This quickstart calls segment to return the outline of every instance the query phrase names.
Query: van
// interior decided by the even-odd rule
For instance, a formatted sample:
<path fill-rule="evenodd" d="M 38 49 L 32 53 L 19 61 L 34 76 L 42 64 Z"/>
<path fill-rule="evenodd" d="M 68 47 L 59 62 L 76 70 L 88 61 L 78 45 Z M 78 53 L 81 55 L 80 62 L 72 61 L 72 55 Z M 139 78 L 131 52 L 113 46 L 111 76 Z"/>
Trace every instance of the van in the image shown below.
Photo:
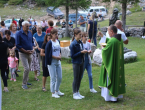
<path fill-rule="evenodd" d="M 101 13 L 102 10 L 102 16 L 107 16 L 107 9 L 105 7 L 101 6 L 92 6 L 88 8 L 88 9 L 80 11 L 77 11 L 81 14 L 85 14 L 88 15 L 88 13 L 93 14 L 91 13 L 96 12 L 97 16 Z"/>

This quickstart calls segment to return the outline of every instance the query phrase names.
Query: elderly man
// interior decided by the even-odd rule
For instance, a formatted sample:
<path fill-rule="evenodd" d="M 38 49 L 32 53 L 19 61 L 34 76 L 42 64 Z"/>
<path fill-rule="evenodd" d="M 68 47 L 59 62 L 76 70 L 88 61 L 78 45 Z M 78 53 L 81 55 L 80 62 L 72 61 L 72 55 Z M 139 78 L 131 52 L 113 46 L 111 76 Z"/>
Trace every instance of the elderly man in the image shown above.
<path fill-rule="evenodd" d="M 46 32 L 47 29 L 46 29 L 48 26 L 47 22 L 43 19 L 42 23 L 41 21 L 42 31 L 45 32 Z"/>
<path fill-rule="evenodd" d="M 80 24 L 80 28 L 82 32 L 86 32 L 86 22 L 83 16 L 81 16 L 81 18 L 79 22 Z"/>
<path fill-rule="evenodd" d="M 23 78 L 22 88 L 24 89 L 28 89 L 27 85 L 31 85 L 32 84 L 28 83 L 28 77 L 30 68 L 31 60 L 31 55 L 33 52 L 33 43 L 34 45 L 33 41 L 33 37 L 30 31 L 28 31 L 29 29 L 29 23 L 28 21 L 24 21 L 23 23 L 22 21 L 22 29 L 17 33 L 16 38 L 16 46 L 19 50 L 19 55 L 24 69 Z"/>
<path fill-rule="evenodd" d="M 110 39 L 108 38 L 106 39 L 107 45 L 102 50 L 102 61 L 101 71 L 99 79 L 99 86 L 101 89 L 101 96 L 104 97 L 105 101 L 117 101 L 118 98 L 123 98 L 123 95 L 120 95 L 125 93 L 125 83 L 124 66 L 124 59 L 123 44 L 123 40 L 121 38 L 121 34 L 117 34 L 117 27 L 112 25 L 108 28 L 108 34 L 109 34 L 111 38 Z M 100 32 L 97 34 L 102 37 L 104 35 Z"/>
<path fill-rule="evenodd" d="M 115 25 L 117 28 L 117 34 L 121 34 L 121 38 L 122 38 L 124 44 L 128 44 L 129 40 L 128 42 L 128 39 L 123 31 L 122 25 L 122 21 L 121 20 L 117 20 L 115 24 Z M 110 36 L 107 31 L 106 36 L 108 38 L 110 38 Z M 104 35 L 103 38 L 105 39 Z"/>
<path fill-rule="evenodd" d="M 73 23 L 71 19 L 69 22 L 69 28 L 73 28 Z"/>

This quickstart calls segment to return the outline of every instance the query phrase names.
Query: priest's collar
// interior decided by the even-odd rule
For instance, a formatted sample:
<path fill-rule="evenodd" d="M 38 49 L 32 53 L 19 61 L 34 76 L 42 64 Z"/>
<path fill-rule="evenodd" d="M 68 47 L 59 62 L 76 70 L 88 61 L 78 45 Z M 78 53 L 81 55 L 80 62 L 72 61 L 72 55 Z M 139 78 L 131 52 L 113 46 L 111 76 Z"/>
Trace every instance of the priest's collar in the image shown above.
<path fill-rule="evenodd" d="M 116 34 L 112 37 L 114 37 L 120 41 L 121 41 L 121 34 Z"/>

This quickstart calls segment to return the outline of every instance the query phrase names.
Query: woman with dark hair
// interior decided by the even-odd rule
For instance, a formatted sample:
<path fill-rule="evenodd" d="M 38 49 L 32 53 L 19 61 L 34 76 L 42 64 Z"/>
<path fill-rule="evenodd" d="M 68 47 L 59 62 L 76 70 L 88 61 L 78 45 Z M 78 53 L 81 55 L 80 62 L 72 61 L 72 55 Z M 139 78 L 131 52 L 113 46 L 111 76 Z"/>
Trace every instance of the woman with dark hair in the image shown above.
<path fill-rule="evenodd" d="M 71 55 L 73 66 L 73 72 L 74 76 L 73 85 L 73 99 L 81 99 L 85 97 L 83 96 L 79 93 L 79 90 L 80 86 L 83 73 L 84 65 L 84 54 L 88 52 L 87 50 L 83 50 L 83 43 L 80 41 L 81 37 L 81 30 L 79 29 L 74 29 L 74 39 L 71 44 L 70 47 Z"/>
<path fill-rule="evenodd" d="M 7 83 L 7 77 L 5 76 L 5 72 L 8 65 L 8 47 L 7 43 L 3 42 L 2 39 L 1 34 L 0 36 L 0 64 L 1 76 L 3 80 L 4 86 L 4 91 L 7 92 L 8 92 Z"/>
<path fill-rule="evenodd" d="M 54 22 L 51 20 L 49 20 L 48 23 L 49 28 L 46 30 L 46 34 L 51 32 L 51 31 L 53 28 Z"/>
<path fill-rule="evenodd" d="M 5 36 L 6 36 L 3 40 L 8 46 L 9 48 L 15 50 L 16 46 L 15 45 L 15 40 L 12 36 L 11 38 L 11 34 L 10 30 L 6 30 L 5 32 Z M 6 68 L 7 77 L 8 79 L 9 71 L 9 65 L 7 69 Z"/>
<path fill-rule="evenodd" d="M 47 42 L 51 39 L 50 34 L 51 33 L 47 33 L 45 36 L 44 41 L 42 45 L 41 51 L 40 54 L 42 57 L 43 69 L 42 67 L 43 71 L 43 75 L 42 82 L 43 83 L 42 87 L 42 91 L 46 92 L 44 91 L 46 91 L 45 86 L 47 77 L 49 76 L 49 72 L 47 67 L 45 65 L 45 49 Z"/>
<path fill-rule="evenodd" d="M 3 38 L 5 38 L 5 30 L 8 30 L 7 26 L 6 28 L 5 25 L 4 21 L 1 21 L 1 25 L 0 32 L 2 33 L 1 36 Z"/>
<path fill-rule="evenodd" d="M 45 66 L 47 66 L 49 70 L 50 78 L 50 88 L 52 93 L 52 97 L 59 98 L 61 98 L 59 97 L 65 94 L 63 92 L 62 94 L 59 90 L 59 89 L 61 82 L 62 78 L 62 74 L 61 61 L 60 62 L 61 58 L 61 50 L 59 42 L 57 39 L 58 35 L 58 30 L 53 28 L 51 31 L 50 36 L 51 36 L 51 40 L 48 42 L 47 43 L 45 49 Z"/>

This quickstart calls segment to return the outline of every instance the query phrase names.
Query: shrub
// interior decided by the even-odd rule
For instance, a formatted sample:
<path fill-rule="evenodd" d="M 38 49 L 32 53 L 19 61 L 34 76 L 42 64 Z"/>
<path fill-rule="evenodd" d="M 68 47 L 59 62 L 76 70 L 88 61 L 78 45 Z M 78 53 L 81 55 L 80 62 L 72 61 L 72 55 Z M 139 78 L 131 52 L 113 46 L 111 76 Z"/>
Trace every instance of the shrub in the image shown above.
<path fill-rule="evenodd" d="M 142 9 L 137 3 L 135 4 L 134 5 L 130 10 L 132 13 L 137 12 L 142 10 Z"/>
<path fill-rule="evenodd" d="M 4 3 L 5 4 L 9 1 L 7 0 L 0 0 L 0 7 L 4 7 Z"/>
<path fill-rule="evenodd" d="M 44 7 L 45 3 L 45 0 L 35 0 L 35 1 L 39 7 L 40 6 L 43 5 Z"/>
<path fill-rule="evenodd" d="M 22 1 L 24 0 L 9 0 L 8 4 L 9 2 L 9 5 L 18 5 L 24 2 Z"/>

